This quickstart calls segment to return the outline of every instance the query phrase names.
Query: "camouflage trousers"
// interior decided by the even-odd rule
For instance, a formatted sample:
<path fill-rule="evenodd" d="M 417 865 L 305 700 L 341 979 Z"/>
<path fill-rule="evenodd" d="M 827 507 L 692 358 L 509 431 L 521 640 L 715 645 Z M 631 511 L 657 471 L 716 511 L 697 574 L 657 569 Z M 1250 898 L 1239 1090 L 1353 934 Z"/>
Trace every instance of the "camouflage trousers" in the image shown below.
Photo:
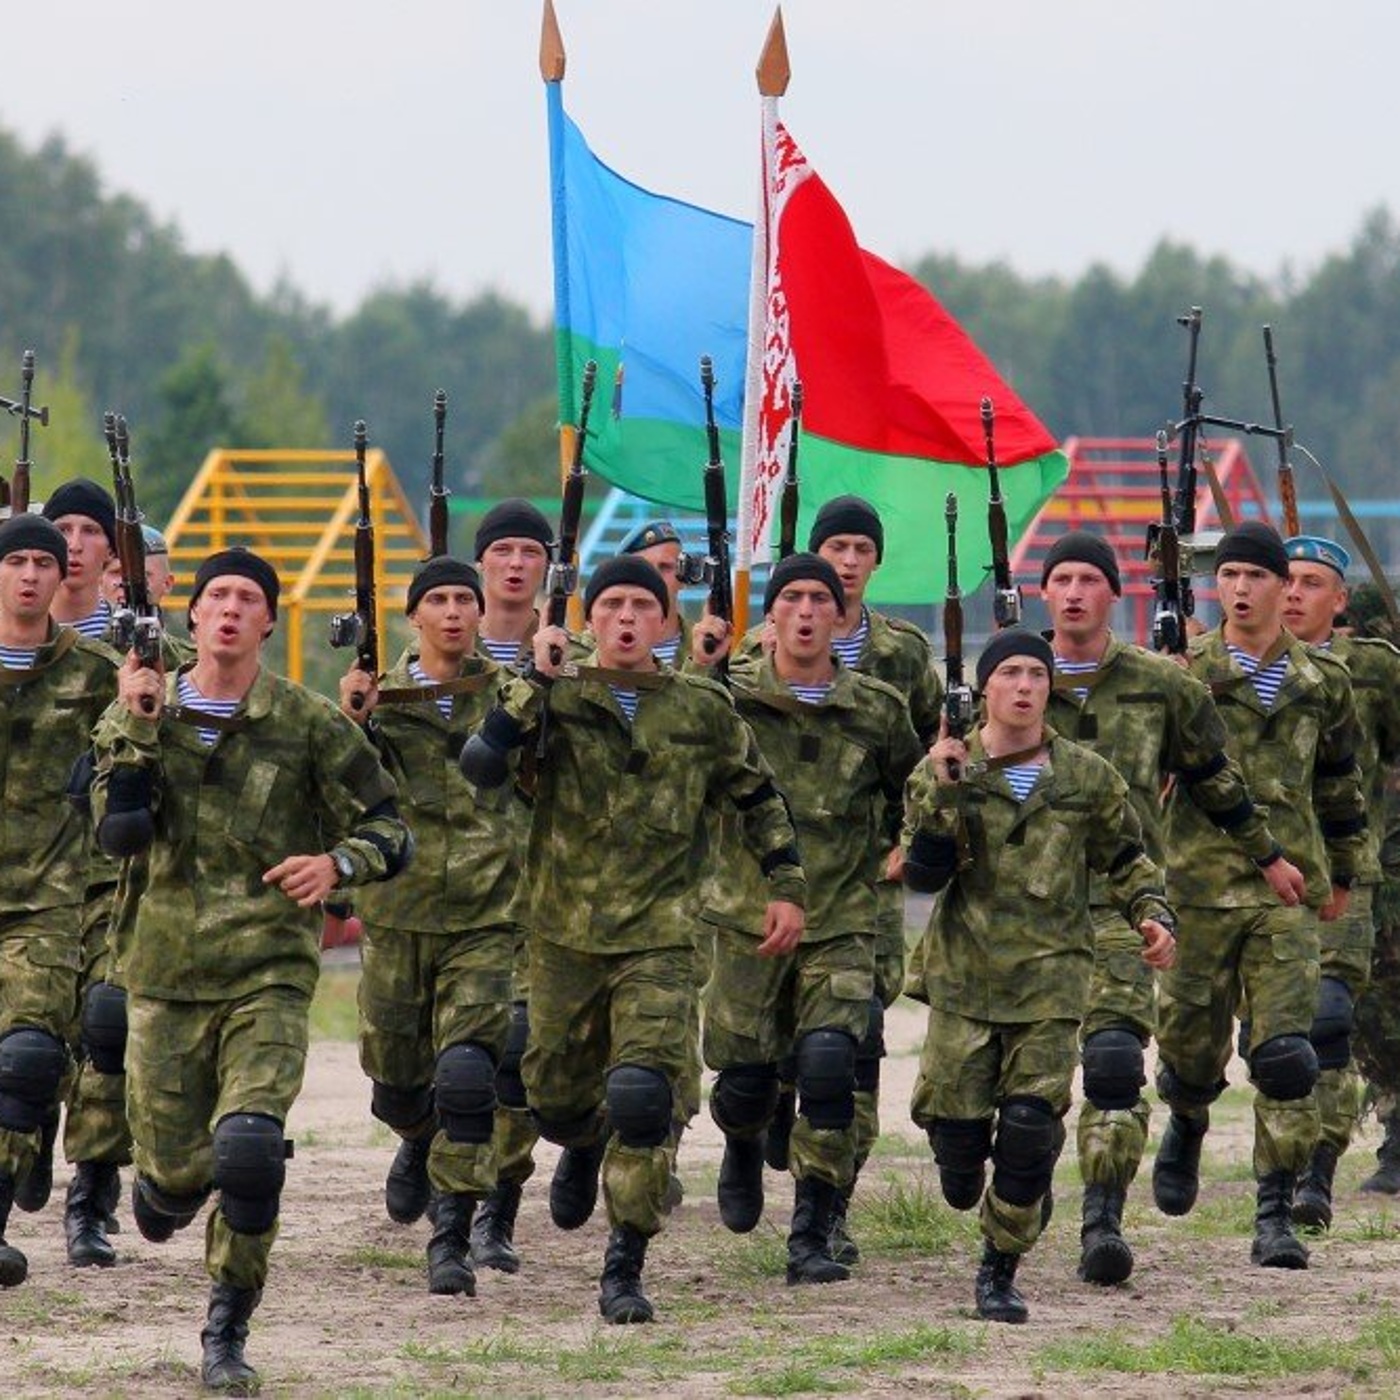
<path fill-rule="evenodd" d="M 1355 1003 L 1361 1004 L 1369 984 L 1375 940 L 1372 887 L 1359 885 L 1351 889 L 1347 912 L 1342 919 L 1320 925 L 1320 977 L 1331 977 L 1345 983 Z M 1320 1118 L 1319 1141 L 1333 1147 L 1339 1155 L 1345 1152 L 1355 1132 L 1360 1117 L 1364 1085 L 1354 1056 L 1345 1067 L 1321 1069 L 1315 1092 Z"/>
<path fill-rule="evenodd" d="M 594 1144 L 604 1129 L 605 1076 L 616 1066 L 626 1064 L 653 1070 L 666 1079 L 674 1105 L 687 1062 L 686 1030 L 695 1017 L 694 948 L 688 945 L 612 954 L 572 950 L 532 934 L 530 942 L 530 1033 L 522 1069 L 528 1101 L 544 1135 L 567 1147 Z M 666 1145 L 651 1147 L 623 1144 L 615 1134 L 609 1138 L 602 1167 L 604 1197 L 611 1226 L 630 1226 L 648 1237 L 662 1229 L 672 1159 Z"/>
<path fill-rule="evenodd" d="M 774 1065 L 793 1052 L 802 1035 L 820 1029 L 838 1030 L 860 1042 L 866 1033 L 874 987 L 874 934 L 856 933 L 799 945 L 793 953 L 780 957 L 758 956 L 758 938 L 723 928 L 715 933 L 715 966 L 705 995 L 704 1061 L 716 1072 L 742 1065 Z M 855 1122 L 842 1129 L 816 1129 L 802 1112 L 793 1127 L 790 1148 L 790 1168 L 797 1178 L 817 1178 L 844 1189 L 854 1181 L 857 1143 Z"/>
<path fill-rule="evenodd" d="M 177 1196 L 196 1196 L 211 1189 L 214 1174 L 213 1129 L 229 1113 L 258 1113 L 283 1124 L 303 1082 L 308 1042 L 309 997 L 291 988 L 273 985 L 228 1002 L 172 1002 L 130 994 L 128 1000 L 127 1093 L 136 1168 L 163 1192 Z M 263 1288 L 278 1224 L 258 1236 L 236 1233 L 217 1206 L 209 1215 L 206 1231 L 206 1268 L 213 1281 L 244 1288 Z"/>
<path fill-rule="evenodd" d="M 1193 1091 L 1191 1101 L 1168 1102 L 1174 1111 L 1200 1120 L 1209 1112 L 1198 1100 L 1208 1101 L 1225 1086 L 1224 1074 L 1233 1049 L 1235 1017 L 1244 997 L 1249 1009 L 1252 1043 L 1257 1046 L 1280 1035 L 1308 1035 L 1316 1009 L 1319 977 L 1319 924 L 1312 910 L 1275 905 L 1240 908 L 1180 908 L 1177 964 L 1160 976 L 1161 1001 L 1158 1039 L 1160 1063 Z M 1313 1094 L 1297 1100 L 1277 1100 L 1255 1092 L 1254 1171 L 1260 1177 L 1279 1170 L 1297 1174 L 1306 1166 L 1318 1136 L 1318 1108 Z M 1159 1093 L 1171 1081 L 1158 1070 Z"/>
<path fill-rule="evenodd" d="M 881 880 L 875 886 L 878 902 L 875 949 L 875 973 L 874 996 L 887 1011 L 903 992 L 906 964 L 903 888 L 902 884 Z M 877 1058 L 872 1068 L 873 1084 L 868 1088 L 857 1086 L 855 1096 L 856 1172 L 863 1166 L 880 1134 L 879 1108 L 879 1063 Z M 881 1041 L 877 1056 L 883 1059 L 884 1049 Z"/>
<path fill-rule="evenodd" d="M 1354 1046 L 1357 1063 L 1369 1086 L 1382 1118 L 1400 1111 L 1400 921 L 1393 906 L 1400 902 L 1392 886 L 1378 890 L 1376 930 L 1369 987 L 1357 1006 Z"/>
<path fill-rule="evenodd" d="M 392 929 L 365 930 L 361 946 L 362 972 L 359 987 L 359 1055 L 362 1068 L 374 1082 L 407 1092 L 432 1086 L 438 1054 L 451 1046 L 470 1043 L 480 1046 L 499 1064 L 509 1027 L 514 926 L 505 924 L 453 934 L 424 934 Z M 433 1135 L 428 1158 L 428 1178 L 439 1192 L 485 1197 L 496 1186 L 497 1166 L 493 1143 L 452 1142 L 440 1128 Z"/>
<path fill-rule="evenodd" d="M 521 1186 L 535 1173 L 534 1150 L 539 1138 L 538 1127 L 525 1102 L 522 1087 L 517 1085 L 502 1095 L 498 1082 L 498 1097 L 494 1120 L 492 1148 L 496 1162 L 498 1182 Z M 529 941 L 525 929 L 517 927 L 513 934 L 511 996 L 514 1005 L 529 1008 Z M 519 1095 L 519 1102 L 508 1101 L 512 1092 Z"/>
<path fill-rule="evenodd" d="M 1128 1030 L 1145 1042 L 1155 1033 L 1157 1018 L 1157 987 L 1155 971 L 1142 960 L 1142 936 L 1113 907 L 1096 907 L 1091 910 L 1094 933 L 1094 965 L 1087 1013 L 1081 1031 L 1081 1044 L 1093 1034 L 1112 1029 Z M 1150 1119 L 1150 1104 L 1143 1095 L 1128 1109 L 1100 1109 L 1086 1099 L 1079 1108 L 1077 1146 L 1081 1177 L 1085 1185 L 1107 1185 L 1126 1190 L 1135 1178 L 1145 1149 Z"/>
<path fill-rule="evenodd" d="M 913 1121 L 928 1132 L 939 1119 L 990 1120 L 1009 1098 L 1042 1099 L 1061 1120 L 1069 1108 L 1073 1076 L 1078 1058 L 1078 1022 L 1065 1019 L 1048 1019 L 1025 1023 L 987 1022 L 931 1006 L 911 1107 Z M 1010 1204 L 997 1193 L 994 1177 L 981 1196 L 979 1223 L 983 1237 L 1001 1252 L 1023 1254 L 1033 1247 L 1042 1230 L 1042 1197 L 1027 1205 Z"/>

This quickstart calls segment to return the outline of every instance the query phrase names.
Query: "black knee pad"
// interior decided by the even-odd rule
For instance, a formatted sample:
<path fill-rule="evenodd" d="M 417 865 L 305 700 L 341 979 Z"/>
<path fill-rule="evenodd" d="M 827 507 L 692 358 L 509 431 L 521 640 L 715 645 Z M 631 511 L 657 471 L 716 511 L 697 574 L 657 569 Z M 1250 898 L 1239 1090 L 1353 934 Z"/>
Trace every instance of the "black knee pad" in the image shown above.
<path fill-rule="evenodd" d="M 999 1111 L 993 1152 L 993 1189 L 1002 1200 L 1013 1206 L 1028 1206 L 1040 1199 L 1051 1184 L 1057 1145 L 1063 1141 L 1057 1132 L 1058 1119 L 1048 1101 L 1033 1097 L 1013 1097 L 1005 1101 Z"/>
<path fill-rule="evenodd" d="M 1237 1053 L 1240 1058 L 1248 1062 L 1250 1054 L 1251 1026 L 1251 1021 L 1247 1017 L 1240 1020 L 1237 1031 L 1236 1046 Z"/>
<path fill-rule="evenodd" d="M 26 1133 L 34 1131 L 51 1119 L 60 1084 L 68 1064 L 67 1052 L 62 1042 L 39 1028 L 19 1027 L 0 1037 L 0 1127 Z"/>
<path fill-rule="evenodd" d="M 1351 1035 L 1355 1022 L 1355 1006 L 1350 990 L 1344 981 L 1325 975 L 1321 980 L 1316 1014 L 1309 1032 L 1309 1038 L 1316 1052 L 1319 1070 L 1344 1069 L 1351 1060 Z"/>
<path fill-rule="evenodd" d="M 574 1148 L 589 1146 L 597 1141 L 600 1129 L 600 1115 L 596 1107 L 570 1119 L 550 1118 L 532 1108 L 530 1112 L 542 1138 L 561 1147 Z"/>
<path fill-rule="evenodd" d="M 940 1175 L 940 1182 L 945 1199 L 949 1205 L 958 1210 L 969 1210 L 979 1202 L 984 1183 L 984 1168 L 992 1150 L 992 1123 L 990 1119 L 936 1119 L 926 1131 Z"/>
<path fill-rule="evenodd" d="M 1289 1101 L 1305 1098 L 1315 1086 L 1319 1071 L 1319 1058 L 1310 1040 L 1304 1035 L 1288 1034 L 1274 1037 L 1255 1048 L 1250 1057 L 1251 1078 L 1260 1093 L 1279 1101 Z"/>
<path fill-rule="evenodd" d="M 651 1148 L 660 1146 L 670 1134 L 672 1118 L 672 1090 L 665 1076 L 651 1068 L 623 1063 L 610 1071 L 606 1078 L 606 1102 L 609 1121 L 620 1142 L 626 1147 Z"/>
<path fill-rule="evenodd" d="M 710 1100 L 711 1115 L 716 1123 L 724 1132 L 738 1136 L 752 1136 L 772 1118 L 778 1098 L 778 1073 L 776 1064 L 752 1064 L 730 1067 L 719 1072 Z"/>
<path fill-rule="evenodd" d="M 438 1121 L 445 1136 L 451 1143 L 480 1144 L 491 1141 L 496 1103 L 496 1066 L 490 1054 L 480 1045 L 467 1043 L 450 1046 L 441 1052 L 436 1063 L 435 1092 Z"/>
<path fill-rule="evenodd" d="M 270 1229 L 278 1217 L 281 1190 L 285 1180 L 287 1151 L 282 1124 L 268 1115 L 236 1112 L 219 1119 L 213 1134 L 214 1173 L 213 1185 L 221 1191 L 221 1210 L 230 1228 L 240 1234 L 261 1235 Z"/>
<path fill-rule="evenodd" d="M 371 1109 L 373 1116 L 395 1130 L 411 1130 L 419 1127 L 433 1113 L 433 1097 L 431 1087 L 426 1085 L 412 1088 L 403 1088 L 373 1081 L 372 1086 Z"/>
<path fill-rule="evenodd" d="M 138 1174 L 133 1187 L 150 1207 L 159 1214 L 170 1216 L 180 1222 L 182 1226 L 189 1224 L 201 1209 L 211 1193 L 211 1187 L 206 1187 L 196 1192 L 187 1194 L 177 1194 L 161 1188 L 149 1177 Z"/>
<path fill-rule="evenodd" d="M 850 1126 L 854 1118 L 854 1085 L 856 1042 L 850 1035 L 837 1030 L 824 1028 L 806 1033 L 796 1046 L 796 1068 L 800 1111 L 813 1128 L 839 1130 Z"/>
<path fill-rule="evenodd" d="M 1213 1086 L 1205 1087 L 1192 1084 L 1180 1078 L 1169 1064 L 1159 1059 L 1155 1082 L 1158 1095 L 1170 1108 L 1183 1111 L 1207 1107 L 1214 1103 L 1226 1086 L 1226 1081 L 1222 1080 Z"/>
<path fill-rule="evenodd" d="M 85 994 L 81 1023 L 82 1042 L 87 1055 L 96 1070 L 105 1075 L 117 1075 L 124 1072 L 124 1057 L 127 1033 L 127 1007 L 125 991 L 105 980 L 90 985 Z"/>
<path fill-rule="evenodd" d="M 499 1103 L 509 1108 L 522 1109 L 527 1107 L 526 1093 L 521 1071 L 523 1056 L 527 1044 L 529 1027 L 527 1003 L 515 1001 L 511 1008 L 510 1024 L 506 1042 L 496 1074 L 496 1092 Z"/>
<path fill-rule="evenodd" d="M 1134 1107 L 1146 1082 L 1143 1045 L 1135 1032 L 1121 1028 L 1111 1028 L 1090 1035 L 1085 1041 L 1082 1052 L 1083 1087 L 1086 1098 L 1101 1111 L 1125 1110 Z"/>
<path fill-rule="evenodd" d="M 880 1061 L 886 1053 L 884 1038 L 885 1010 L 883 1003 L 878 997 L 872 997 L 865 1033 L 856 1048 L 854 1071 L 854 1087 L 858 1092 L 878 1093 L 880 1079 Z"/>

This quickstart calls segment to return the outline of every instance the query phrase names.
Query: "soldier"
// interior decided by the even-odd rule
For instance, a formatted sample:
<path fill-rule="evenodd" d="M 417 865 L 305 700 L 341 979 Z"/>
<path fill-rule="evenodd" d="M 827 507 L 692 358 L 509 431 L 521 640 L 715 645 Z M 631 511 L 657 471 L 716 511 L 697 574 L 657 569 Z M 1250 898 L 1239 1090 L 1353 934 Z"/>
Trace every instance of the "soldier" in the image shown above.
<path fill-rule="evenodd" d="M 788 956 L 760 955 L 767 892 L 760 877 L 737 858 L 735 819 L 725 819 L 705 917 L 716 929 L 715 967 L 705 995 L 705 1060 L 719 1074 L 709 1105 L 727 1143 L 717 1186 L 721 1216 L 729 1229 L 746 1233 L 758 1224 L 764 1204 L 762 1134 L 777 1102 L 779 1058 L 793 1058 L 802 1112 L 791 1134 L 791 1169 L 796 1182 L 786 1273 L 788 1284 L 825 1283 L 849 1278 L 849 1267 L 832 1256 L 832 1225 L 837 1203 L 854 1181 L 856 1048 L 869 1034 L 879 908 L 876 887 L 898 842 L 904 782 L 923 752 L 898 689 L 849 669 L 832 653 L 832 633 L 846 607 L 842 584 L 833 565 L 816 554 L 796 553 L 774 565 L 765 588 L 764 611 L 775 629 L 772 655 L 739 659 L 730 674 L 737 709 L 747 719 L 793 813 L 810 888 L 804 941 Z M 707 618 L 696 627 L 695 662 L 704 664 L 703 635 L 724 636 L 725 623 Z"/>
<path fill-rule="evenodd" d="M 989 1320 L 1021 1324 L 1029 1312 L 1014 1282 L 1019 1260 L 1034 1244 L 1044 1226 L 1043 1204 L 1063 1133 L 1057 1126 L 1069 1107 L 1080 1025 L 1088 1004 L 1095 940 L 1089 905 L 1090 872 L 1105 877 L 1110 897 L 1139 937 L 1141 957 L 1152 967 L 1168 967 L 1174 954 L 1174 918 L 1162 894 L 1162 873 L 1146 854 L 1126 783 L 1102 757 L 1061 737 L 1044 722 L 1055 661 L 1048 642 L 1034 633 L 1009 628 L 996 634 L 979 657 L 976 676 L 986 718 L 966 742 L 943 734 L 911 777 L 906 796 L 904 880 L 911 890 L 940 893 L 922 945 L 928 1027 L 913 1099 L 913 1119 L 928 1133 L 946 1201 L 959 1210 L 979 1204 L 984 1250 L 974 1289 L 978 1314 Z M 990 1156 L 994 1175 L 985 1192 L 985 1164 Z"/>
<path fill-rule="evenodd" d="M 656 654 L 659 660 L 673 667 L 684 661 L 690 650 L 690 628 L 680 607 L 681 582 L 678 569 L 682 548 L 681 539 L 673 524 L 667 520 L 653 520 L 638 526 L 624 539 L 619 548 L 619 554 L 637 556 L 650 562 L 666 583 L 670 601 L 665 630 L 656 648 Z"/>
<path fill-rule="evenodd" d="M 141 526 L 147 586 L 152 603 L 158 607 L 174 586 L 175 578 L 170 564 L 168 543 L 164 535 L 152 525 L 144 522 Z M 114 554 L 108 560 L 103 573 L 102 598 L 110 610 L 126 605 L 120 558 Z M 162 637 L 163 643 L 169 642 L 180 655 L 180 660 L 193 660 L 194 648 L 164 630 Z M 162 612 L 162 625 L 166 622 Z"/>
<path fill-rule="evenodd" d="M 60 1087 L 70 1062 L 65 1044 L 77 1006 L 82 960 L 82 914 L 89 887 L 91 843 L 84 821 L 65 799 L 74 762 L 87 746 L 89 731 L 116 692 L 116 674 L 110 652 L 51 620 L 51 606 L 68 564 L 64 534 L 43 517 L 25 513 L 0 523 L 0 767 L 5 819 L 0 864 L 0 1287 L 16 1286 L 27 1277 L 27 1258 L 4 1238 L 18 1182 L 31 1183 L 43 1133 L 56 1131 Z"/>
<path fill-rule="evenodd" d="M 1251 794 L 1267 809 L 1275 834 L 1307 880 L 1304 904 L 1279 903 L 1244 851 L 1220 845 L 1211 821 L 1197 804 L 1173 792 L 1167 812 L 1168 890 L 1183 919 L 1178 963 L 1162 980 L 1157 1091 L 1172 1111 L 1153 1169 L 1154 1199 L 1164 1213 L 1184 1216 L 1197 1199 L 1201 1144 L 1209 1125 L 1209 1107 L 1225 1086 L 1234 1018 L 1242 996 L 1252 1021 L 1248 1060 L 1255 1091 L 1254 1169 L 1258 1188 L 1252 1261 L 1265 1267 L 1306 1268 L 1309 1253 L 1292 1232 L 1291 1211 L 1296 1176 L 1307 1164 L 1318 1134 L 1317 1057 L 1308 1036 L 1318 1006 L 1318 922 L 1340 918 L 1364 845 L 1364 806 L 1355 764 L 1356 718 L 1349 681 L 1342 663 L 1295 640 L 1280 622 L 1290 566 L 1283 541 L 1266 523 L 1248 520 L 1225 534 L 1216 551 L 1216 581 L 1223 615 L 1222 625 L 1193 639 L 1188 648 L 1189 669 L 1209 686 L 1229 733 L 1229 752 L 1241 766 Z"/>
<path fill-rule="evenodd" d="M 535 602 L 542 587 L 552 552 L 553 530 L 545 516 L 526 499 L 513 497 L 498 503 L 484 515 L 474 538 L 475 558 L 480 573 L 485 600 L 477 648 L 501 665 L 524 665 L 530 658 L 532 637 L 540 622 Z"/>
<path fill-rule="evenodd" d="M 463 781 L 457 762 L 461 748 L 494 699 L 500 667 L 474 655 L 482 603 L 481 579 L 470 565 L 439 555 L 417 570 L 407 591 L 406 615 L 418 638 L 384 679 L 384 688 L 353 666 L 340 683 L 342 713 L 366 727 L 386 767 L 398 784 L 416 845 L 413 868 L 389 887 L 369 887 L 358 901 L 365 922 L 359 992 L 361 1065 L 372 1082 L 372 1112 L 402 1138 L 385 1191 L 390 1218 L 409 1224 L 428 1208 L 430 1185 L 438 1194 L 427 1252 L 431 1293 L 475 1295 L 468 1240 L 475 1206 L 497 1186 L 491 1146 L 497 1075 L 509 1028 L 512 960 L 517 931 L 508 911 L 518 875 L 517 830 L 508 807 L 516 798 L 509 788 L 479 798 Z"/>
<path fill-rule="evenodd" d="M 1366 851 L 1359 861 L 1345 916 L 1322 926 L 1319 1000 L 1310 1035 L 1321 1067 L 1315 1092 L 1320 1116 L 1320 1136 L 1297 1186 L 1292 1218 L 1298 1224 L 1325 1230 L 1331 1224 L 1333 1179 L 1337 1162 L 1350 1142 L 1360 1111 L 1361 1080 L 1350 1051 L 1355 1009 L 1368 983 L 1374 946 L 1373 893 L 1380 880 L 1379 843 L 1385 825 L 1385 774 L 1400 758 L 1400 651 L 1382 639 L 1348 637 L 1334 630 L 1334 622 L 1347 605 L 1345 573 L 1351 558 L 1337 542 L 1314 536 L 1296 536 L 1284 542 L 1289 560 L 1289 583 L 1283 606 L 1283 623 L 1300 641 L 1328 652 L 1347 666 L 1360 725 L 1355 756 L 1367 802 Z"/>
<path fill-rule="evenodd" d="M 69 570 L 54 601 L 53 614 L 56 621 L 71 627 L 90 640 L 100 640 L 106 637 L 112 611 L 102 595 L 103 576 L 108 560 L 115 552 L 115 504 L 109 492 L 97 483 L 82 477 L 60 484 L 44 504 L 43 516 L 56 524 L 68 544 Z"/>
<path fill-rule="evenodd" d="M 652 651 L 663 629 L 670 598 L 661 576 L 645 560 L 626 555 L 600 565 L 585 590 L 585 607 L 598 647 L 574 680 L 560 678 L 569 638 L 562 628 L 543 628 L 535 637 L 533 670 L 507 684 L 497 707 L 463 751 L 463 772 L 479 786 L 498 786 L 508 778 L 508 754 L 522 745 L 542 748 L 530 835 L 519 891 L 530 944 L 530 1036 L 523 1067 L 529 1102 L 543 1135 L 565 1148 L 551 1191 L 551 1214 L 562 1229 L 581 1225 L 593 1210 L 600 1162 L 611 1229 L 600 1286 L 599 1310 L 609 1323 L 643 1322 L 654 1316 L 640 1280 L 649 1238 L 662 1228 L 670 1168 L 665 1143 L 671 1129 L 676 1080 L 686 1067 L 685 1027 L 693 1022 L 695 925 L 706 806 L 726 799 L 743 812 L 747 847 L 770 881 L 766 952 L 789 952 L 801 936 L 805 883 L 786 809 L 747 729 L 721 686 L 659 666 Z"/>
<path fill-rule="evenodd" d="M 1107 543 L 1089 532 L 1072 531 L 1057 539 L 1045 555 L 1040 588 L 1052 624 L 1051 641 L 1056 673 L 1047 717 L 1059 733 L 1108 759 L 1126 783 L 1149 856 L 1160 865 L 1164 858 L 1160 792 L 1168 778 L 1255 862 L 1278 897 L 1294 903 L 1303 893 L 1302 874 L 1286 860 L 1250 798 L 1238 766 L 1225 753 L 1226 731 L 1205 686 L 1172 661 L 1116 639 L 1108 621 L 1121 590 L 1118 563 Z M 1089 1008 L 1082 1029 L 1083 1103 L 1078 1120 L 1078 1155 L 1084 1192 L 1080 1278 L 1103 1285 L 1121 1282 L 1132 1273 L 1133 1255 L 1121 1232 L 1123 1205 L 1145 1149 L 1150 1108 L 1144 1096 L 1144 1047 L 1156 1029 L 1156 983 L 1153 971 L 1139 956 L 1140 937 L 1112 904 L 1107 881 L 1095 876 L 1089 892 L 1095 932 L 1095 961 Z"/>
<path fill-rule="evenodd" d="M 211 555 L 196 572 L 191 604 L 197 661 L 166 677 L 129 656 L 120 671 L 119 696 L 98 725 L 94 805 L 100 843 L 115 858 L 149 853 L 149 874 L 122 967 L 128 994 L 128 1104 L 137 1173 L 132 1195 L 133 1216 L 146 1239 L 159 1242 L 191 1223 L 213 1189 L 221 1194 L 206 1231 L 206 1266 L 213 1281 L 202 1342 L 202 1378 L 207 1388 L 247 1393 L 259 1380 L 244 1354 L 249 1322 L 263 1292 L 285 1173 L 284 1121 L 304 1077 L 310 1003 L 319 970 L 317 905 L 335 890 L 393 876 L 408 860 L 412 841 L 397 812 L 394 785 L 368 741 L 328 701 L 276 676 L 262 664 L 261 649 L 275 625 L 280 580 L 267 560 L 238 547 Z"/>

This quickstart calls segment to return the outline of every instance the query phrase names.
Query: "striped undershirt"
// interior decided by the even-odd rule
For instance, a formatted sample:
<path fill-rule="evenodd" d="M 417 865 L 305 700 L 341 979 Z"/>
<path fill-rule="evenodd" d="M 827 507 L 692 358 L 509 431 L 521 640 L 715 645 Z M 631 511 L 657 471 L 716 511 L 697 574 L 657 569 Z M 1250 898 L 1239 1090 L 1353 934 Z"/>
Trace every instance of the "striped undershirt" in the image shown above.
<path fill-rule="evenodd" d="M 832 650 L 846 667 L 855 669 L 870 633 L 870 619 L 868 609 L 862 604 L 859 623 L 853 632 L 844 637 L 833 636 L 831 643 Z"/>
<path fill-rule="evenodd" d="M 522 642 L 513 640 L 507 641 L 497 641 L 478 632 L 478 645 L 485 650 L 492 660 L 501 665 L 514 665 L 520 657 L 522 650 Z"/>
<path fill-rule="evenodd" d="M 1232 658 L 1249 677 L 1260 700 L 1266 708 L 1272 709 L 1286 675 L 1288 658 L 1285 652 L 1267 667 L 1260 668 L 1260 658 L 1253 656 L 1234 644 L 1226 642 L 1226 648 Z"/>
<path fill-rule="evenodd" d="M 828 681 L 814 684 L 787 683 L 788 687 L 795 697 L 804 703 L 813 704 L 820 704 L 824 702 L 832 689 L 832 682 Z"/>
<path fill-rule="evenodd" d="M 84 618 L 61 624 L 70 627 L 87 640 L 106 640 L 113 610 L 105 601 L 99 601 L 97 608 Z"/>
<path fill-rule="evenodd" d="M 179 703 L 190 710 L 223 718 L 231 718 L 242 700 L 213 700 L 201 695 L 187 673 L 179 677 L 177 690 Z M 201 743 L 211 747 L 216 741 L 220 732 L 212 728 L 200 728 L 195 731 Z"/>
<path fill-rule="evenodd" d="M 1043 763 L 1027 763 L 1023 764 L 1009 765 L 1001 770 L 1018 802 L 1024 802 L 1033 789 L 1043 766 Z"/>
<path fill-rule="evenodd" d="M 415 659 L 410 662 L 409 671 L 411 677 L 418 685 L 427 686 L 438 684 L 424 672 L 419 661 Z M 438 696 L 435 702 L 444 719 L 451 720 L 452 714 L 453 699 L 451 695 Z"/>
<path fill-rule="evenodd" d="M 634 688 L 624 688 L 620 686 L 610 684 L 609 689 L 630 723 L 635 719 L 638 703 L 638 691 Z"/>
<path fill-rule="evenodd" d="M 12 647 L 0 645 L 0 665 L 12 670 L 26 670 L 32 668 L 37 656 L 38 648 L 28 648 Z"/>
<path fill-rule="evenodd" d="M 682 635 L 678 633 L 673 637 L 659 642 L 653 649 L 653 655 L 666 665 L 674 666 L 679 650 Z"/>
<path fill-rule="evenodd" d="M 1095 661 L 1071 661 L 1055 654 L 1054 659 L 1055 670 L 1059 674 L 1069 676 L 1088 674 L 1096 670 L 1099 663 Z M 1086 686 L 1077 686 L 1072 689 L 1075 697 L 1081 701 L 1087 698 L 1090 688 Z"/>

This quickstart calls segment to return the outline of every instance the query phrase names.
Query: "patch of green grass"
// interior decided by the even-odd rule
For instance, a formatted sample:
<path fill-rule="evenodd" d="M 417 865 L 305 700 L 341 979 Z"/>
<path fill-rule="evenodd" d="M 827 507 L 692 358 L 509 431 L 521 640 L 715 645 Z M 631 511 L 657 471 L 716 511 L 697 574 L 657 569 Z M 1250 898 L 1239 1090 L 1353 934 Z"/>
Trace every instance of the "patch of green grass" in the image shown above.
<path fill-rule="evenodd" d="M 752 1233 L 738 1238 L 723 1245 L 718 1253 L 718 1262 L 723 1272 L 744 1280 L 763 1280 L 785 1277 L 787 1256 L 786 1235 L 770 1222 L 764 1222 Z"/>
<path fill-rule="evenodd" d="M 871 1148 L 870 1158 L 923 1159 L 931 1159 L 928 1144 L 925 1139 L 915 1139 L 894 1133 L 882 1132 Z"/>
<path fill-rule="evenodd" d="M 1210 1197 L 1199 1202 L 1189 1215 L 1179 1224 L 1186 1234 L 1196 1237 L 1217 1237 L 1252 1236 L 1255 1205 L 1253 1192 L 1231 1191 L 1226 1194 Z"/>
<path fill-rule="evenodd" d="M 354 1248 L 347 1257 L 350 1264 L 366 1267 L 403 1270 L 417 1269 L 423 1266 L 424 1256 L 417 1252 L 390 1249 L 371 1245 Z"/>
<path fill-rule="evenodd" d="M 841 1383 L 834 1381 L 808 1363 L 790 1362 L 777 1370 L 763 1373 L 753 1378 L 731 1380 L 726 1389 L 729 1394 L 742 1396 L 775 1397 L 808 1394 L 833 1394 L 846 1388 Z"/>
<path fill-rule="evenodd" d="M 57 1323 L 56 1313 L 63 1309 L 79 1308 L 84 1302 L 83 1296 L 77 1293 L 32 1285 L 5 1295 L 5 1317 L 7 1322 L 26 1324 L 30 1326 Z"/>
<path fill-rule="evenodd" d="M 360 976 L 359 968 L 336 967 L 322 970 L 310 1011 L 310 1032 L 312 1040 L 353 1041 L 357 1038 L 358 1026 L 357 992 Z"/>
<path fill-rule="evenodd" d="M 922 1177 L 912 1182 L 890 1177 L 882 1190 L 858 1190 L 851 1207 L 852 1231 L 861 1248 L 875 1254 L 901 1254 L 940 1255 L 964 1244 L 975 1234 L 975 1217 L 959 1215 L 945 1204 L 928 1181 Z"/>

